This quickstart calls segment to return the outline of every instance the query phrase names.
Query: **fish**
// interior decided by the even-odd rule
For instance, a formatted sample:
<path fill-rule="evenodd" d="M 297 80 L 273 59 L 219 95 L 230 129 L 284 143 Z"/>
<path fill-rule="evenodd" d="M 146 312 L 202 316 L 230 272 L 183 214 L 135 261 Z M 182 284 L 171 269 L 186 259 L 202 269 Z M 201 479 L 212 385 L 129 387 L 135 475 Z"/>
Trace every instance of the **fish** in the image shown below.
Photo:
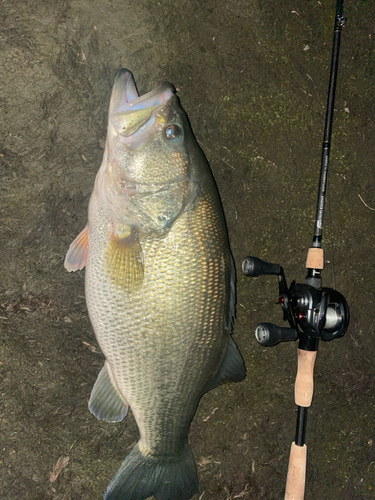
<path fill-rule="evenodd" d="M 104 500 L 140 500 L 153 496 L 158 500 L 188 500 L 199 491 L 197 469 L 188 439 L 189 429 L 200 399 L 206 392 L 224 383 L 241 381 L 245 376 L 244 361 L 232 337 L 232 329 L 235 313 L 235 270 L 223 211 L 217 188 L 208 163 L 193 134 L 189 121 L 171 84 L 165 83 L 139 97 L 132 72 L 122 68 L 115 78 L 109 105 L 106 146 L 89 204 L 87 225 L 70 246 L 64 264 L 68 271 L 85 269 L 85 292 L 88 311 L 95 335 L 106 360 L 93 387 L 89 401 L 89 410 L 100 420 L 117 423 L 125 418 L 130 407 L 138 426 L 140 438 L 111 481 L 104 496 Z"/>

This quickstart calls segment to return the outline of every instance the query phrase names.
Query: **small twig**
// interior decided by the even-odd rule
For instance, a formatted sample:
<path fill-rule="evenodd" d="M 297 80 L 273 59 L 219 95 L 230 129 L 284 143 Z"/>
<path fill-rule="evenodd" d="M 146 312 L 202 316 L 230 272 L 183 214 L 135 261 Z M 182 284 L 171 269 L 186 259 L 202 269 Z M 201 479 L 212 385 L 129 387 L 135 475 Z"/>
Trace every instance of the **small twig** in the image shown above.
<path fill-rule="evenodd" d="M 223 158 L 217 154 L 209 148 L 202 143 L 203 142 L 197 141 L 199 145 L 211 152 L 212 155 L 218 158 L 224 163 L 234 170 L 235 170 L 235 167 L 233 166 Z M 229 151 L 226 147 L 225 149 L 226 149 Z"/>
<path fill-rule="evenodd" d="M 83 344 L 89 348 L 89 350 L 93 352 L 94 353 L 100 352 L 96 349 L 96 347 L 88 343 L 89 342 L 82 341 Z"/>
<path fill-rule="evenodd" d="M 240 493 L 234 496 L 233 495 L 233 499 L 244 497 L 248 492 L 248 488 L 249 484 L 247 483 L 243 491 Z"/>
<path fill-rule="evenodd" d="M 211 414 L 204 418 L 203 421 L 204 422 L 208 421 L 211 417 L 218 409 L 218 407 L 214 408 L 211 412 Z"/>
<path fill-rule="evenodd" d="M 373 211 L 375 211 L 375 208 L 370 207 L 363 199 L 359 193 L 358 195 L 363 204 L 368 208 Z"/>

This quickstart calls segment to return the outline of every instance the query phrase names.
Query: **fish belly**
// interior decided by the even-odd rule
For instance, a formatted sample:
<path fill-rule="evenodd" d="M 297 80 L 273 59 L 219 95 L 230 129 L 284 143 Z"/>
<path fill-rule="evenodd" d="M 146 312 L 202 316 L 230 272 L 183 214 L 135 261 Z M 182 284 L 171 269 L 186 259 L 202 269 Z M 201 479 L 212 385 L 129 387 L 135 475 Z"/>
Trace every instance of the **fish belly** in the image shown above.
<path fill-rule="evenodd" d="M 230 253 L 223 218 L 214 195 L 207 194 L 201 198 L 194 209 L 187 208 L 164 237 L 149 235 L 140 240 L 143 263 L 143 276 L 132 285 L 126 286 L 110 272 L 106 256 L 112 224 L 109 216 L 99 204 L 94 191 L 90 204 L 89 217 L 89 250 L 86 271 L 86 295 L 89 314 L 97 339 L 109 365 L 117 390 L 132 409 L 140 431 L 139 450 L 147 457 L 172 457 L 181 452 L 185 445 L 191 420 L 208 380 L 217 372 L 229 339 L 228 323 L 230 302 Z"/>

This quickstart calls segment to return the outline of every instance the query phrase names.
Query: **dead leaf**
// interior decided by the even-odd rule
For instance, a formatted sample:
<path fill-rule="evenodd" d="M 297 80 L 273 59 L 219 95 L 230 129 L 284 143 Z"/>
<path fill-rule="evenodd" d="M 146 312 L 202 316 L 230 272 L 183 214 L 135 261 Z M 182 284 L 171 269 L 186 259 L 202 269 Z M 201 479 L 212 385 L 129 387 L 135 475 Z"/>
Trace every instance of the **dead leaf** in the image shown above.
<path fill-rule="evenodd" d="M 63 469 L 64 468 L 68 465 L 70 458 L 69 456 L 65 457 L 60 457 L 57 462 L 53 467 L 52 471 L 50 473 L 50 482 L 53 483 L 56 481 L 59 475 Z"/>

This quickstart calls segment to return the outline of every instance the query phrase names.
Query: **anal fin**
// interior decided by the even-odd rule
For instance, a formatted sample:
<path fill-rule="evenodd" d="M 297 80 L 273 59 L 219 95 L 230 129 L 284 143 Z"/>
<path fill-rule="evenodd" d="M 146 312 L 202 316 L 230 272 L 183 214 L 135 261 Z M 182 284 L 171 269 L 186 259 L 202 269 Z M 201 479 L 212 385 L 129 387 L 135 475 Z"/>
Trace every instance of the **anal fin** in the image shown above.
<path fill-rule="evenodd" d="M 125 400 L 120 395 L 112 383 L 107 368 L 107 362 L 100 372 L 92 390 L 89 402 L 89 409 L 98 419 L 113 422 L 117 422 L 124 419 L 128 412 L 128 406 Z"/>
<path fill-rule="evenodd" d="M 244 379 L 246 371 L 243 359 L 231 335 L 230 334 L 225 355 L 218 372 L 211 378 L 207 382 L 203 390 L 203 394 L 222 384 L 229 382 L 238 382 Z"/>

